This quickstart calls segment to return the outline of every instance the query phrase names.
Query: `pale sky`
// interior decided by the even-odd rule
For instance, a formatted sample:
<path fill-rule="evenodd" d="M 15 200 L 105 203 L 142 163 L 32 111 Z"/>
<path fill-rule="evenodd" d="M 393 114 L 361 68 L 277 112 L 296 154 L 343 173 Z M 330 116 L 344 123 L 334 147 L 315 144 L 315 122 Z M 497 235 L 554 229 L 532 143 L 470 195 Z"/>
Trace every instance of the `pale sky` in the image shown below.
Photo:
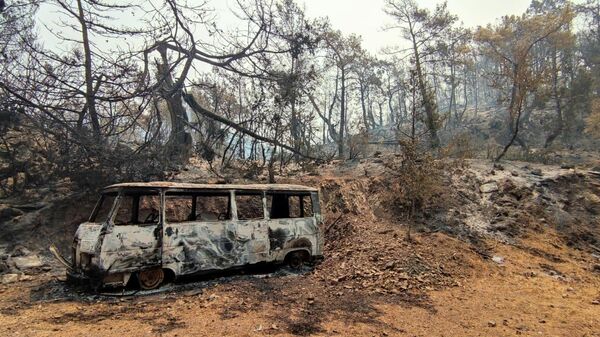
<path fill-rule="evenodd" d="M 383 31 L 384 24 L 393 22 L 383 11 L 385 0 L 299 0 L 299 4 L 304 3 L 306 11 L 308 17 L 329 17 L 333 27 L 347 33 L 354 33 L 363 37 L 363 47 L 373 53 L 385 46 L 392 45 L 401 38 L 399 32 Z M 452 14 L 457 15 L 466 27 L 474 27 L 491 23 L 505 15 L 520 14 L 524 13 L 531 1 L 527 0 L 447 0 L 448 9 Z M 433 9 L 442 0 L 417 0 L 419 6 Z"/>
<path fill-rule="evenodd" d="M 328 17 L 333 28 L 341 30 L 345 34 L 353 33 L 362 36 L 363 42 L 363 47 L 375 55 L 385 46 L 397 45 L 402 40 L 398 31 L 384 31 L 383 27 L 387 24 L 392 23 L 392 19 L 383 12 L 385 0 L 297 0 L 299 5 L 304 7 L 308 18 Z M 457 15 L 467 28 L 494 22 L 502 16 L 514 14 L 519 15 L 525 11 L 531 0 L 448 0 L 448 8 L 451 13 Z M 239 23 L 239 19 L 233 17 L 230 10 L 236 7 L 236 0 L 209 0 L 208 5 L 215 9 L 215 14 L 219 18 L 218 25 L 226 29 Z M 46 5 L 42 5 L 38 14 L 40 21 L 52 26 L 57 20 L 57 14 L 56 9 Z M 40 27 L 42 39 L 49 45 L 53 45 L 60 48 L 67 47 L 72 42 L 65 42 L 46 32 Z M 416 0 L 420 6 L 432 9 L 443 0 Z"/>

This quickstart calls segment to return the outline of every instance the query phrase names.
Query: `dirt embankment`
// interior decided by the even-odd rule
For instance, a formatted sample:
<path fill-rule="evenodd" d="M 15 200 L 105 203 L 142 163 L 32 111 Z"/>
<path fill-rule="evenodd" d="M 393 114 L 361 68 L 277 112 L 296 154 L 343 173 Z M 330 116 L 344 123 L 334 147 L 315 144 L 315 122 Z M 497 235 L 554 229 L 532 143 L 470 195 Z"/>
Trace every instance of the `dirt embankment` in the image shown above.
<path fill-rule="evenodd" d="M 297 182 L 320 187 L 325 221 L 325 261 L 300 275 L 271 270 L 247 275 L 236 274 L 167 287 L 153 295 L 118 298 L 71 293 L 60 281 L 62 271 L 42 256 L 44 267 L 24 271 L 25 279 L 0 285 L 0 334 L 53 335 L 82 335 L 125 334 L 133 336 L 154 335 L 314 335 L 485 335 L 566 335 L 574 331 L 592 337 L 600 331 L 600 251 L 596 251 L 599 238 L 599 178 L 590 172 L 510 162 L 492 169 L 491 163 L 475 161 L 448 172 L 447 202 L 412 222 L 389 206 L 389 178 L 380 162 L 370 160 L 357 163 L 322 166 L 315 175 L 281 177 L 281 182 Z M 69 241 L 74 229 L 63 222 L 64 239 Z M 412 242 L 405 239 L 409 223 L 413 229 Z M 76 211 L 66 211 L 53 216 L 67 216 Z M 19 324 L 24 320 L 31 323 L 26 326 Z"/>

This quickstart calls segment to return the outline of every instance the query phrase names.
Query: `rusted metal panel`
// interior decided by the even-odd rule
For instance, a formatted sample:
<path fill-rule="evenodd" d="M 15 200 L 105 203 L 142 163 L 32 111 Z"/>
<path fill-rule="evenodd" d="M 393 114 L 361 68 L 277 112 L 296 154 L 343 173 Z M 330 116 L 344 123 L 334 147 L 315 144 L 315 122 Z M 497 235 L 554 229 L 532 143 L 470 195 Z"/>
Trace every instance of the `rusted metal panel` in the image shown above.
<path fill-rule="evenodd" d="M 170 189 L 203 190 L 241 190 L 264 191 L 294 191 L 317 192 L 316 188 L 301 185 L 285 184 L 199 184 L 191 183 L 169 182 L 131 182 L 129 183 L 123 183 L 115 184 L 105 187 L 105 190 L 123 188 L 163 188 Z"/>

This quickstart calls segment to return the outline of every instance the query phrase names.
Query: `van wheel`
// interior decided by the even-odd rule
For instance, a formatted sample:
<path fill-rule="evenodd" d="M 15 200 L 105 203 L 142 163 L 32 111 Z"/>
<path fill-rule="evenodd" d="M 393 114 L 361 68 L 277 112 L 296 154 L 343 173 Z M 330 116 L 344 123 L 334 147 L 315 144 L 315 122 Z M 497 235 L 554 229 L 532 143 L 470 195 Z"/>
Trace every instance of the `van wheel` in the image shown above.
<path fill-rule="evenodd" d="M 305 263 L 307 259 L 306 253 L 302 251 L 297 251 L 289 254 L 288 257 L 287 261 L 289 266 L 293 269 L 300 269 Z"/>
<path fill-rule="evenodd" d="M 159 268 L 155 269 L 151 269 L 138 272 L 137 275 L 138 282 L 141 289 L 148 290 L 157 288 L 163 282 L 165 274 L 163 270 Z"/>

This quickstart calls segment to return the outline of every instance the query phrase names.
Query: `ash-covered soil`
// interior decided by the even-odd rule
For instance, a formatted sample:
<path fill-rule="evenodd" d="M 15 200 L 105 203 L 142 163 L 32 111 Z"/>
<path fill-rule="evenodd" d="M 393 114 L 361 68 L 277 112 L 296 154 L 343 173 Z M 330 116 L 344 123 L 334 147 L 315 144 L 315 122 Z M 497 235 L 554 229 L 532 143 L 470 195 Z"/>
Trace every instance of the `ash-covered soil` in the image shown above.
<path fill-rule="evenodd" d="M 320 187 L 325 220 L 324 229 L 326 240 L 324 261 L 299 273 L 276 267 L 257 268 L 192 279 L 167 285 L 155 292 L 142 292 L 127 288 L 96 294 L 64 284 L 64 270 L 48 256 L 43 247 L 53 240 L 66 249 L 85 207 L 93 198 L 85 196 L 79 204 L 71 202 L 76 196 L 67 189 L 42 200 L 45 207 L 22 211 L 3 223 L 4 235 L 0 236 L 3 246 L 3 268 L 0 303 L 0 335 L 59 336 L 149 335 L 190 336 L 318 335 L 403 336 L 511 336 L 515 335 L 600 336 L 600 176 L 588 170 L 513 162 L 494 167 L 486 161 L 451 163 L 445 175 L 444 201 L 413 220 L 398 212 L 390 204 L 390 178 L 382 164 L 387 157 L 286 172 L 277 182 L 293 182 Z M 197 167 L 191 167 L 172 178 L 187 181 L 212 181 L 216 179 Z M 412 233 L 410 241 L 406 237 L 409 226 Z M 262 181 L 259 174 L 252 181 Z"/>

